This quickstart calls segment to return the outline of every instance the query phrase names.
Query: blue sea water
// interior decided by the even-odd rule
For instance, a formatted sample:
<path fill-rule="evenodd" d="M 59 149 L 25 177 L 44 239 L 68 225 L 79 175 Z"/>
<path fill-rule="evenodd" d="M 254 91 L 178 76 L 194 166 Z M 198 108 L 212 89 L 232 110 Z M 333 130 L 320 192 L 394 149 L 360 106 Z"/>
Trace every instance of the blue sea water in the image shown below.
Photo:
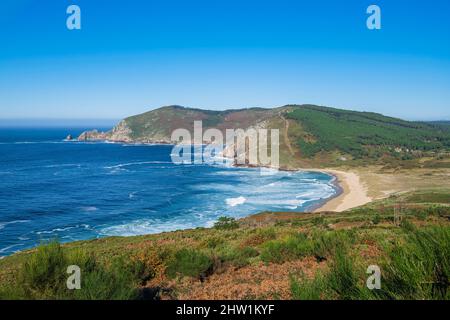
<path fill-rule="evenodd" d="M 337 193 L 332 176 L 316 172 L 281 172 L 271 175 L 261 175 L 258 168 L 237 168 L 226 165 L 213 165 L 173 164 L 170 157 L 172 145 L 135 145 L 104 143 L 83 143 L 62 141 L 69 132 L 75 136 L 83 129 L 48 129 L 2 128 L 0 132 L 0 257 L 37 245 L 44 240 L 58 239 L 62 242 L 110 236 L 127 236 L 154 233 L 188 228 L 212 226 L 218 217 L 226 215 L 238 218 L 266 210 L 300 211 L 307 210 Z"/>

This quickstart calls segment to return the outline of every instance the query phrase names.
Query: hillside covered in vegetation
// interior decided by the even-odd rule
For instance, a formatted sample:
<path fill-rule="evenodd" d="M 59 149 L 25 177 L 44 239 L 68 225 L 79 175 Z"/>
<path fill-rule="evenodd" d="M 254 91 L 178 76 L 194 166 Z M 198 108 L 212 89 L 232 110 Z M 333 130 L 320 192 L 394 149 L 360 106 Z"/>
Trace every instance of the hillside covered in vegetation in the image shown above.
<path fill-rule="evenodd" d="M 271 109 L 256 108 L 220 111 L 215 111 L 172 106 L 164 107 L 138 115 L 126 118 L 110 131 L 105 133 L 94 131 L 84 132 L 78 139 L 82 141 L 91 140 L 104 140 L 145 143 L 171 143 L 171 134 L 175 129 L 182 128 L 189 130 L 192 135 L 194 121 L 202 120 L 204 131 L 210 128 L 217 128 L 225 133 L 225 129 L 240 129 L 257 128 L 278 129 L 280 133 L 280 165 L 287 167 L 354 164 L 358 165 L 367 161 L 380 164 L 395 161 L 410 160 L 431 157 L 450 168 L 450 142 L 450 131 L 445 123 L 412 122 L 367 112 L 351 111 L 311 105 L 288 105 L 283 107 Z"/>
<path fill-rule="evenodd" d="M 450 255 L 450 190 L 432 190 L 401 194 L 341 213 L 323 213 L 319 214 L 266 212 L 237 221 L 224 217 L 217 222 L 214 228 L 202 228 L 135 237 L 113 237 L 72 243 L 61 245 L 55 242 L 7 257 L 0 261 L 0 299 L 449 299 Z M 80 265 L 82 275 L 81 290 L 67 290 L 67 265 Z M 379 266 L 381 273 L 381 289 L 368 290 L 366 269 L 371 265 Z"/>
<path fill-rule="evenodd" d="M 310 106 L 294 107 L 285 117 L 299 122 L 305 132 L 305 136 L 297 141 L 303 155 L 309 157 L 321 152 L 339 151 L 357 158 L 368 157 L 381 157 L 385 154 L 401 154 L 405 157 L 419 155 L 423 152 L 433 151 L 437 153 L 450 150 L 450 133 L 440 124 L 411 122 L 389 117 L 374 113 L 350 111 L 309 105 Z"/>

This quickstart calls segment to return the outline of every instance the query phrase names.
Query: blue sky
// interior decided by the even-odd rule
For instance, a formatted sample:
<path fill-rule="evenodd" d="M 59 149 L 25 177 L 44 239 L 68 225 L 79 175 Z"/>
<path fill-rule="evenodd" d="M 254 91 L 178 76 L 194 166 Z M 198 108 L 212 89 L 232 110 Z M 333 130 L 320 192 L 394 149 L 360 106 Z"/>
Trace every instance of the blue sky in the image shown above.
<path fill-rule="evenodd" d="M 271 107 L 294 103 L 310 103 L 357 110 L 372 111 L 413 120 L 450 119 L 450 1 L 365 0 L 269 1 L 240 0 L 126 1 L 86 0 L 43 0 L 37 1 L 1 0 L 0 8 L 0 119 L 25 118 L 117 119 L 170 104 L 213 109 L 252 107 Z M 382 29 L 373 31 L 366 29 L 366 8 L 371 4 L 380 5 L 382 14 Z M 69 31 L 66 27 L 66 9 L 72 3 L 81 7 L 82 30 Z"/>

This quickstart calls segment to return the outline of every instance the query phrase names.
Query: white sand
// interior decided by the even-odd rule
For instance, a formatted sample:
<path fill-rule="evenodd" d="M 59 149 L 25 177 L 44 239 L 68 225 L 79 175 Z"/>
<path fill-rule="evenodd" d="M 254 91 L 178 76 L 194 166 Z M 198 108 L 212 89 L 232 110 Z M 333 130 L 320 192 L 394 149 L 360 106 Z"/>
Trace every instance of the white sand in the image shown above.
<path fill-rule="evenodd" d="M 315 212 L 332 211 L 340 212 L 356 207 L 366 204 L 372 201 L 372 198 L 367 195 L 367 189 L 362 183 L 358 174 L 354 172 L 347 172 L 335 170 L 328 169 L 324 170 L 317 170 L 332 174 L 337 177 L 337 181 L 342 189 L 342 193 L 337 197 L 332 199 L 326 203 L 321 207 L 315 210 Z"/>

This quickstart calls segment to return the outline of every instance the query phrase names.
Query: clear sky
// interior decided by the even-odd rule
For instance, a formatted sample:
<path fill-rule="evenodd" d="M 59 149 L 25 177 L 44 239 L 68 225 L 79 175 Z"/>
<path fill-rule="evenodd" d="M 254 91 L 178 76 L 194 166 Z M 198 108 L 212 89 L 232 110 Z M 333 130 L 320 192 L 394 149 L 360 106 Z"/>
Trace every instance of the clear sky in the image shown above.
<path fill-rule="evenodd" d="M 372 111 L 413 120 L 450 119 L 450 0 L 419 1 L 403 0 L 318 0 L 312 1 L 288 0 L 140 0 L 113 1 L 99 0 L 1 0 L 0 8 L 0 119 L 25 118 L 117 119 L 171 104 L 213 109 L 252 107 L 273 107 L 293 103 L 310 103 L 357 110 Z M 371 3 L 381 6 L 382 30 L 368 30 L 366 26 L 366 9 Z M 66 9 L 71 3 L 81 7 L 82 30 L 68 30 L 66 26 Z"/>

